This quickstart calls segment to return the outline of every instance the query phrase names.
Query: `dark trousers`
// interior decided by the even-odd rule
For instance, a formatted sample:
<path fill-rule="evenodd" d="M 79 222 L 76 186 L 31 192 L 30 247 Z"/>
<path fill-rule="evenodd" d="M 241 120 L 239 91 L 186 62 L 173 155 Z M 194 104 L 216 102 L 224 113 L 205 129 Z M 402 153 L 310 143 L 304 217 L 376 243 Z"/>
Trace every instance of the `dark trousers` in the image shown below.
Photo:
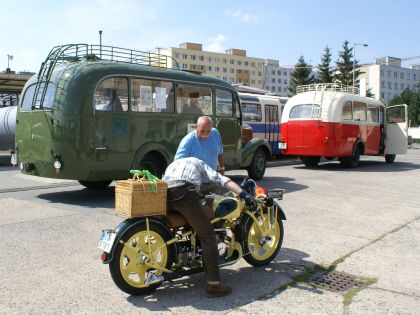
<path fill-rule="evenodd" d="M 204 270 L 206 275 L 207 281 L 220 281 L 220 275 L 217 260 L 218 256 L 218 252 L 216 240 L 216 235 L 208 217 L 200 204 L 198 193 L 194 190 L 190 190 L 182 199 L 169 202 L 169 207 L 183 215 L 192 227 L 197 233 L 201 243 L 204 266 Z"/>

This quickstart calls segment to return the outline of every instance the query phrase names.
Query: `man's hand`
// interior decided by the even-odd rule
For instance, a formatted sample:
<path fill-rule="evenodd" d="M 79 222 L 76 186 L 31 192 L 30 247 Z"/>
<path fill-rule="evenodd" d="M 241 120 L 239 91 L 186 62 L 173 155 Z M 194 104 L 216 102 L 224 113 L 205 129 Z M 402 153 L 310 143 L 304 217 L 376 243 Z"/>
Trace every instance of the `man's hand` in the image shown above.
<path fill-rule="evenodd" d="M 218 170 L 218 172 L 222 175 L 226 174 L 225 173 L 225 167 L 219 167 Z"/>
<path fill-rule="evenodd" d="M 240 198 L 245 201 L 245 203 L 249 206 L 255 207 L 256 205 L 256 200 L 247 192 L 243 190 L 239 195 Z"/>

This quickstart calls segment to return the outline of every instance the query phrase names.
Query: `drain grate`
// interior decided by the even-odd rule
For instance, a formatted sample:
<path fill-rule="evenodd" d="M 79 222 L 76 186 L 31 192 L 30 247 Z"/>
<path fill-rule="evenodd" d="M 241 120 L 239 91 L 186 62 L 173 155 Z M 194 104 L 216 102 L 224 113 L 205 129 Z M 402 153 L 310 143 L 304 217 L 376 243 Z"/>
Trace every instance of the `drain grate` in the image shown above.
<path fill-rule="evenodd" d="M 362 278 L 346 273 L 333 271 L 334 272 L 322 272 L 314 274 L 309 281 L 309 284 L 322 287 L 333 291 L 337 291 L 342 292 L 347 290 L 351 288 L 357 288 L 362 286 L 364 282 Z"/>

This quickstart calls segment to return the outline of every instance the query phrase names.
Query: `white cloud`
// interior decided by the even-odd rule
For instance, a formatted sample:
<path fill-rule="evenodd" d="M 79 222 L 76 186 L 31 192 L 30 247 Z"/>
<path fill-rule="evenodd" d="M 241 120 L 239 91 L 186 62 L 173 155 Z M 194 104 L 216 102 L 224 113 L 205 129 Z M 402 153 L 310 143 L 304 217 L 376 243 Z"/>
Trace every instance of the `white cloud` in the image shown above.
<path fill-rule="evenodd" d="M 224 13 L 229 16 L 244 22 L 259 22 L 260 18 L 258 15 L 255 15 L 243 12 L 240 10 L 233 11 L 229 10 L 225 10 Z"/>
<path fill-rule="evenodd" d="M 210 38 L 206 50 L 214 52 L 225 52 L 226 49 L 223 44 L 226 40 L 225 36 L 221 34 L 219 34 L 214 37 Z"/>

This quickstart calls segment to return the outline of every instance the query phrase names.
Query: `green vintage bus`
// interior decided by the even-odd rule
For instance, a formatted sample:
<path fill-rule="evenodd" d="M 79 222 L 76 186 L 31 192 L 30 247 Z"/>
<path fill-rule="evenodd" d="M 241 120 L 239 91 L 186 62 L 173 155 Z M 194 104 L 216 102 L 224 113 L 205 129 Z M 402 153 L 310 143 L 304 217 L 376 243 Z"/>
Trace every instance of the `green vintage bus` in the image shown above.
<path fill-rule="evenodd" d="M 180 71 L 176 61 L 167 56 L 108 46 L 80 44 L 70 44 L 54 47 L 39 70 L 25 85 L 18 108 L 16 131 L 16 152 L 22 173 L 50 178 L 75 179 L 88 188 L 100 188 L 108 186 L 114 180 L 128 178 L 130 169 L 147 169 L 160 177 L 168 164 L 172 161 L 180 141 L 191 129 L 200 115 L 209 115 L 222 136 L 226 169 L 247 169 L 250 177 L 258 180 L 263 177 L 270 152 L 266 142 L 261 139 L 245 137 L 249 141 L 243 142 L 241 135 L 241 113 L 238 95 L 235 89 L 224 81 L 207 75 L 185 71 Z"/>

